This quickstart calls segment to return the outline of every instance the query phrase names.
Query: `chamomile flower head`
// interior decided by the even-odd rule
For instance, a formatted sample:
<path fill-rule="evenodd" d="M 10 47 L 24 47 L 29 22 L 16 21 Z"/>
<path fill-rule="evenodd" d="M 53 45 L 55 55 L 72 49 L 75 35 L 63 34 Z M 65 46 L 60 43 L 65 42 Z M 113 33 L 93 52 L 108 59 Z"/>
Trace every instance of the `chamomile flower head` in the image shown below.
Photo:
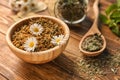
<path fill-rule="evenodd" d="M 39 0 L 9 0 L 9 5 L 11 6 L 12 12 L 13 10 L 16 14 L 17 13 L 21 12 L 23 15 L 30 12 L 38 12 L 46 9 L 47 8 L 46 4 L 45 4 L 42 2 L 40 1 L 39 3 Z"/>
<path fill-rule="evenodd" d="M 30 4 L 30 8 L 33 10 L 37 8 L 38 4 L 37 1 L 32 1 Z"/>
<path fill-rule="evenodd" d="M 25 12 L 29 12 L 33 9 L 34 9 L 36 4 L 37 4 L 36 0 L 10 0 L 10 4 L 13 11 L 18 12 L 20 11 Z"/>
<path fill-rule="evenodd" d="M 24 46 L 24 50 L 30 52 L 30 51 L 34 52 L 35 48 L 36 48 L 37 44 L 38 43 L 36 38 L 35 37 L 31 37 L 27 39 L 23 46 Z"/>
<path fill-rule="evenodd" d="M 21 7 L 21 11 L 24 12 L 30 12 L 31 10 L 29 6 L 30 5 L 25 4 Z"/>
<path fill-rule="evenodd" d="M 39 24 L 35 23 L 31 25 L 30 28 L 31 33 L 35 35 L 40 35 L 43 31 L 44 30 L 42 26 Z"/>
<path fill-rule="evenodd" d="M 52 41 L 51 39 L 51 43 L 55 45 L 59 45 L 63 43 L 64 41 L 64 35 L 60 35 L 56 36 L 53 36 Z"/>
<path fill-rule="evenodd" d="M 24 3 L 23 1 L 13 1 L 12 3 L 11 1 L 11 6 L 13 10 L 17 12 L 20 11 Z"/>

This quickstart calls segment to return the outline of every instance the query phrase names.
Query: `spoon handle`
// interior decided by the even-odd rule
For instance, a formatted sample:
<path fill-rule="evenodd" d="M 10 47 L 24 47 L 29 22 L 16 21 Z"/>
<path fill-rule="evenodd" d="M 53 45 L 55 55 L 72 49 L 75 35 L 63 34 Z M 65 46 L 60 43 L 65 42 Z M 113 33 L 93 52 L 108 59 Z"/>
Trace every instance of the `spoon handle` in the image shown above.
<path fill-rule="evenodd" d="M 98 22 L 99 12 L 98 3 L 99 5 L 99 0 L 95 0 L 93 7 L 95 19 L 94 23 L 97 23 Z"/>
<path fill-rule="evenodd" d="M 99 0 L 95 0 L 93 7 L 94 14 L 95 18 L 93 24 L 88 33 L 91 32 L 93 32 L 96 33 L 94 32 L 99 33 L 101 32 L 98 30 L 98 24 L 99 12 L 98 3 L 99 5 Z"/>

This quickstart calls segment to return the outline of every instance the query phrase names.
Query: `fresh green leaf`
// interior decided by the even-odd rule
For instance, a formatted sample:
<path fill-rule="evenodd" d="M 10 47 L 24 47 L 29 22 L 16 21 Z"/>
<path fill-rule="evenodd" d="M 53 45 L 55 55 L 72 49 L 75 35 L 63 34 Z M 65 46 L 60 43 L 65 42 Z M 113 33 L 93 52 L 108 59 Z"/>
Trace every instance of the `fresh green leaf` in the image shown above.
<path fill-rule="evenodd" d="M 105 15 L 100 14 L 100 18 L 103 23 L 108 25 L 112 32 L 118 36 L 120 37 L 120 0 L 117 0 L 117 3 L 111 5 L 107 8 L 105 12 L 107 14 Z"/>
<path fill-rule="evenodd" d="M 116 3 L 114 4 L 113 4 L 107 8 L 105 12 L 106 12 L 106 15 L 109 15 L 112 11 L 117 9 L 118 7 Z"/>
<path fill-rule="evenodd" d="M 112 29 L 112 32 L 119 36 L 120 36 L 119 26 L 118 28 L 118 26 L 114 26 L 114 29 Z"/>
<path fill-rule="evenodd" d="M 117 0 L 117 4 L 119 8 L 120 6 L 120 0 Z"/>
<path fill-rule="evenodd" d="M 106 16 L 102 14 L 99 15 L 101 21 L 103 22 L 101 23 L 108 24 L 108 20 Z"/>
<path fill-rule="evenodd" d="M 109 25 L 110 28 L 115 27 L 113 26 L 117 26 L 116 25 L 114 20 L 110 20 Z"/>
<path fill-rule="evenodd" d="M 120 23 L 120 18 L 116 18 L 116 22 L 117 24 Z"/>
<path fill-rule="evenodd" d="M 119 10 L 115 10 L 110 16 L 110 18 L 120 18 L 120 11 Z"/>

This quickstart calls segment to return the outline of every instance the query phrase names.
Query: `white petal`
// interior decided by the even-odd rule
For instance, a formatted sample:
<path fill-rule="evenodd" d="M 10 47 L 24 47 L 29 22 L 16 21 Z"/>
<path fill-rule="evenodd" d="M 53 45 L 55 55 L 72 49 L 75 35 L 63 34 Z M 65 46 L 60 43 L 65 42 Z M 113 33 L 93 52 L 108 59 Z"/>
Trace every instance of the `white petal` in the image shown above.
<path fill-rule="evenodd" d="M 33 26 L 38 27 L 36 26 L 40 26 L 36 23 L 34 23 Z"/>

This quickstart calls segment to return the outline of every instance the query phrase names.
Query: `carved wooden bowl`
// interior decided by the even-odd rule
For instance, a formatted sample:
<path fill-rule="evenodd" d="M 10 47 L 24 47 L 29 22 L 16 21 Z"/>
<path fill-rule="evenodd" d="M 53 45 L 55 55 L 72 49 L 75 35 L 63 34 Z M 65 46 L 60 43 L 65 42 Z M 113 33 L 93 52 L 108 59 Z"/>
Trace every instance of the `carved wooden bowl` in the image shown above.
<path fill-rule="evenodd" d="M 68 26 L 62 21 L 54 17 L 50 16 L 40 15 L 42 16 L 34 16 L 26 18 L 23 19 L 15 23 L 11 26 L 10 27 L 7 33 L 6 38 L 7 43 L 9 47 L 13 52 L 16 56 L 20 58 L 26 62 L 37 64 L 40 64 L 48 62 L 54 59 L 60 55 L 64 50 L 68 42 L 70 33 Z M 39 19 L 40 17 L 47 18 L 55 22 L 56 23 L 58 23 L 63 28 L 65 37 L 64 37 L 66 40 L 64 43 L 58 46 L 56 46 L 47 50 L 43 51 L 35 52 L 28 52 L 20 49 L 13 45 L 12 40 L 11 42 L 11 38 L 15 30 L 19 27 L 23 25 L 29 21 L 30 19 L 34 20 L 35 19 Z"/>

